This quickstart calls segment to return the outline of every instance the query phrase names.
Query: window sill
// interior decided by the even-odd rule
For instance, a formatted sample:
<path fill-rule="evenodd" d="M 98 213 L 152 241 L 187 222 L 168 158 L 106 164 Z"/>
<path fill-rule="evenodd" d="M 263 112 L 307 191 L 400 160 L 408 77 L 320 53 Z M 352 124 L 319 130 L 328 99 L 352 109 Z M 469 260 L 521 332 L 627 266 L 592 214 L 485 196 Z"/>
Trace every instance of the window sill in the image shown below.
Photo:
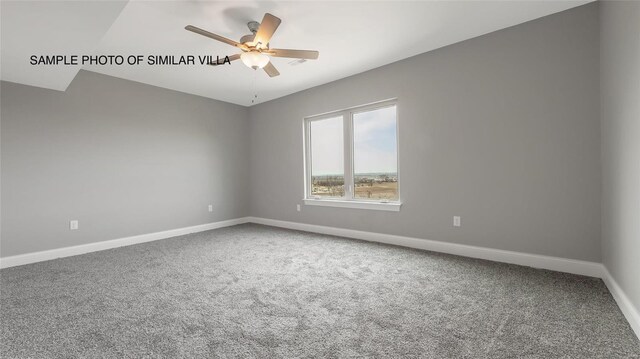
<path fill-rule="evenodd" d="M 366 201 L 344 200 L 320 199 L 304 199 L 305 205 L 319 206 L 338 207 L 347 208 L 364 209 L 373 210 L 392 211 L 396 212 L 400 211 L 401 203 L 399 202 L 387 202 L 389 203 Z"/>

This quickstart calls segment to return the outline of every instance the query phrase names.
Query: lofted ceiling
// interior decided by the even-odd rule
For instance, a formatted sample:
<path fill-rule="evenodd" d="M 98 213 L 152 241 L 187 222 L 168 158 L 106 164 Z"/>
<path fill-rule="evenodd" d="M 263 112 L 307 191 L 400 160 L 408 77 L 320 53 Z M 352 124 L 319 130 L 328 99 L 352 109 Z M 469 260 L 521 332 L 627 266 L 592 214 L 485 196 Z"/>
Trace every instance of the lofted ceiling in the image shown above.
<path fill-rule="evenodd" d="M 29 61 L 31 55 L 48 54 L 78 54 L 93 53 L 97 48 L 102 38 L 127 3 L 123 1 L 110 1 L 106 2 L 96 1 L 89 2 L 75 1 L 0 1 L 0 70 L 2 80 L 51 89 L 64 91 L 72 81 L 82 66 L 32 66 Z"/>
<path fill-rule="evenodd" d="M 236 1 L 228 2 L 206 1 L 130 1 L 126 2 L 110 1 L 1 1 L 2 35 L 1 54 L 2 80 L 60 90 L 65 90 L 80 68 L 112 76 L 247 106 L 259 95 L 255 103 L 267 101 L 368 70 L 441 47 L 584 4 L 591 0 L 563 1 L 364 1 Z M 320 58 L 293 65 L 290 59 L 273 58 L 272 62 L 282 75 L 270 79 L 263 71 L 250 70 L 239 61 L 223 66 L 126 66 L 31 66 L 28 62 L 31 54 L 69 54 L 172 55 L 230 55 L 238 52 L 236 48 L 184 30 L 184 26 L 190 24 L 235 40 L 249 32 L 246 23 L 252 20 L 260 21 L 266 11 L 281 18 L 282 22 L 270 43 L 271 47 L 319 50 Z"/>

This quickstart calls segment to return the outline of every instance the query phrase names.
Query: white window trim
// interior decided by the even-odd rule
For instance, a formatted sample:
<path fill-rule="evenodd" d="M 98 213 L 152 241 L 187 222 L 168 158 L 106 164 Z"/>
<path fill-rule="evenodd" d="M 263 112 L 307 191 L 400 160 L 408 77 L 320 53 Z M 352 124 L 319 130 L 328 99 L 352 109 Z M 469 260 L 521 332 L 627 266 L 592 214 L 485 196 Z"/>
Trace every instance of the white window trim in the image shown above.
<path fill-rule="evenodd" d="M 364 209 L 373 210 L 392 211 L 399 212 L 402 204 L 399 201 L 387 202 L 361 201 L 357 200 L 335 199 L 321 198 L 319 199 L 304 199 L 305 205 L 337 207 L 347 208 Z"/>
<path fill-rule="evenodd" d="M 306 205 L 378 210 L 391 211 L 399 211 L 401 206 L 401 195 L 399 149 L 399 111 L 398 102 L 395 98 L 377 102 L 307 117 L 303 119 L 304 180 L 304 193 L 303 200 Z M 353 198 L 354 181 L 353 174 L 353 115 L 362 112 L 370 111 L 391 106 L 396 106 L 396 145 L 397 165 L 398 199 L 394 201 L 382 200 L 372 200 Z M 311 122 L 339 116 L 343 117 L 344 130 L 343 135 L 345 145 L 344 152 L 345 161 L 344 165 L 345 169 L 344 177 L 345 183 L 345 196 L 328 198 L 320 197 L 311 195 L 312 172 L 310 167 L 311 161 L 310 134 L 309 126 Z"/>

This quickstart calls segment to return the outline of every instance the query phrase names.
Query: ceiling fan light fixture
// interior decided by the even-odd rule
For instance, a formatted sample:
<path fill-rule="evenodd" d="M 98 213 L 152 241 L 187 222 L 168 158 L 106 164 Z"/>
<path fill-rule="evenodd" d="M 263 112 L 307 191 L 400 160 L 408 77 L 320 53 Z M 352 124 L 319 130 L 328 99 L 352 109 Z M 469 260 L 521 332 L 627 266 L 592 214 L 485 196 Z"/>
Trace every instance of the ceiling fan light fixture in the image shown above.
<path fill-rule="evenodd" d="M 244 64 L 249 67 L 254 69 L 263 68 L 269 63 L 269 56 L 259 52 L 255 51 L 251 51 L 249 52 L 245 52 L 241 54 L 241 59 Z"/>
<path fill-rule="evenodd" d="M 275 49 L 268 47 L 273 35 L 281 23 L 281 19 L 269 13 L 265 13 L 261 23 L 252 21 L 247 24 L 252 34 L 241 37 L 240 42 L 238 42 L 210 32 L 188 24 L 185 29 L 192 32 L 235 47 L 243 51 L 241 54 L 235 54 L 226 58 L 229 62 L 241 59 L 246 66 L 256 70 L 260 67 L 270 77 L 275 77 L 281 75 L 270 60 L 271 57 L 287 58 L 298 59 L 296 63 L 301 63 L 309 59 L 317 59 L 319 55 L 319 51 L 308 50 L 286 49 Z M 209 64 L 214 66 L 218 64 Z"/>

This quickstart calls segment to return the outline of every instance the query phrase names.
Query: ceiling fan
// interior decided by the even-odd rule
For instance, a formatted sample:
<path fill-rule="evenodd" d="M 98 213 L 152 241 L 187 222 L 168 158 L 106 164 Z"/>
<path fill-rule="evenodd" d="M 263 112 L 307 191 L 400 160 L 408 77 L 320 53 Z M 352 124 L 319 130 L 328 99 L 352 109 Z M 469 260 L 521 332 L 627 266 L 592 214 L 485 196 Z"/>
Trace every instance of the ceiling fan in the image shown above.
<path fill-rule="evenodd" d="M 271 38 L 282 20 L 272 14 L 266 13 L 263 18 L 262 23 L 252 21 L 247 24 L 251 33 L 242 37 L 239 42 L 226 38 L 191 25 L 185 27 L 186 30 L 202 35 L 238 48 L 243 52 L 240 54 L 236 54 L 228 57 L 230 61 L 241 59 L 244 64 L 249 67 L 255 69 L 262 68 L 270 77 L 274 77 L 280 74 L 270 61 L 270 56 L 274 57 L 278 57 L 302 59 L 317 59 L 319 55 L 319 51 L 284 49 L 270 49 L 269 44 Z"/>

